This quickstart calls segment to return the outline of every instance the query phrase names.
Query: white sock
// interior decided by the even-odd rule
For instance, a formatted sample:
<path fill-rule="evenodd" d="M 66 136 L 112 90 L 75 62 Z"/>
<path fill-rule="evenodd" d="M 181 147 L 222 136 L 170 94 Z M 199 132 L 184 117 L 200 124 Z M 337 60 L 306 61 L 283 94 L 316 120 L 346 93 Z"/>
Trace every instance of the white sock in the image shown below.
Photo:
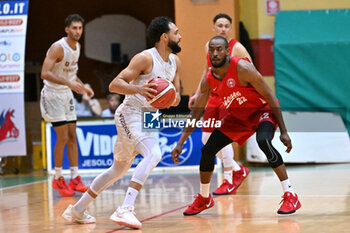
<path fill-rule="evenodd" d="M 234 172 L 241 170 L 241 168 L 237 162 L 233 160 L 233 171 L 236 171 Z"/>
<path fill-rule="evenodd" d="M 55 167 L 55 177 L 54 177 L 56 180 L 60 177 L 62 176 L 62 167 Z"/>
<path fill-rule="evenodd" d="M 232 183 L 232 174 L 233 174 L 232 170 L 228 170 L 230 171 L 224 171 L 224 179 L 226 179 L 231 185 Z"/>
<path fill-rule="evenodd" d="M 91 202 L 93 202 L 95 199 L 93 197 L 92 198 L 88 192 L 85 192 L 83 195 L 75 205 L 73 206 L 75 211 L 79 213 L 80 214 L 82 213 L 87 209 Z"/>
<path fill-rule="evenodd" d="M 137 196 L 139 192 L 139 191 L 131 187 L 129 187 L 126 193 L 126 194 L 123 205 L 121 206 L 134 206 L 134 203 Z"/>
<path fill-rule="evenodd" d="M 72 166 L 70 167 L 71 175 L 71 179 L 72 179 L 76 178 L 79 174 L 78 173 L 78 167 L 76 166 Z"/>
<path fill-rule="evenodd" d="M 201 183 L 200 186 L 200 193 L 204 198 L 208 198 L 209 196 L 210 183 L 206 184 Z"/>
<path fill-rule="evenodd" d="M 293 194 L 294 197 L 295 195 L 295 194 L 291 184 L 289 180 L 290 179 L 285 179 L 287 180 L 281 181 L 281 183 L 284 193 L 287 192 L 289 192 Z"/>

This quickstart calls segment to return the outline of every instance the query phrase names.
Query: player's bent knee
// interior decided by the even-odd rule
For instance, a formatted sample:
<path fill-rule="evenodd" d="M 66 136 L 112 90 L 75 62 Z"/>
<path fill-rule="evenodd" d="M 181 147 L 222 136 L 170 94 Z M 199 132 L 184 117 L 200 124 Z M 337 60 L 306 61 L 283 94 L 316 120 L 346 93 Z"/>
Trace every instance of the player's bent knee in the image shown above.
<path fill-rule="evenodd" d="M 153 148 L 151 152 L 151 159 L 153 163 L 158 164 L 160 161 L 162 157 L 162 154 L 159 148 Z"/>
<path fill-rule="evenodd" d="M 160 162 L 162 157 L 160 153 L 156 153 L 151 156 L 151 160 L 154 165 L 156 165 Z"/>
<path fill-rule="evenodd" d="M 268 161 L 272 168 L 275 168 L 283 164 L 284 164 L 282 157 L 278 151 L 272 146 L 271 140 L 265 139 L 258 139 L 257 142 L 259 147 L 264 153 L 267 158 Z"/>
<path fill-rule="evenodd" d="M 214 170 L 215 162 L 215 151 L 208 146 L 206 145 L 201 148 L 202 154 L 200 164 L 200 171 L 212 171 Z"/>

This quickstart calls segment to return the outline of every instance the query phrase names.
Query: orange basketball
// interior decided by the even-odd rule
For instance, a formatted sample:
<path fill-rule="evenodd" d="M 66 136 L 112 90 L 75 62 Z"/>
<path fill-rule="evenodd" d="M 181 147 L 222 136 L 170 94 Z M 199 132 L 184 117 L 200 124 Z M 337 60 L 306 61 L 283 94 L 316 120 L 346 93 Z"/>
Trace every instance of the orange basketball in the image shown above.
<path fill-rule="evenodd" d="M 149 101 L 150 105 L 156 108 L 160 109 L 169 108 L 173 103 L 175 99 L 176 95 L 176 90 L 173 84 L 169 81 L 165 79 L 161 78 L 157 78 L 152 81 L 152 83 L 156 83 L 157 85 L 156 89 L 157 91 L 154 98 L 153 99 Z"/>

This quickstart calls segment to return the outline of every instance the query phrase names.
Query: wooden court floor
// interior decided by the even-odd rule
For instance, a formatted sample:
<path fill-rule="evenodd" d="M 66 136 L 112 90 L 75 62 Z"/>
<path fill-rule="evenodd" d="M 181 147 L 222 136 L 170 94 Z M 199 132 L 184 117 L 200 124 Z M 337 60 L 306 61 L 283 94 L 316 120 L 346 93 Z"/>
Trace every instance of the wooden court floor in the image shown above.
<path fill-rule="evenodd" d="M 197 172 L 155 173 L 151 175 L 139 195 L 135 204 L 137 217 L 143 222 L 142 230 L 132 230 L 121 227 L 109 220 L 109 217 L 122 202 L 130 179 L 130 174 L 114 184 L 97 198 L 88 211 L 97 218 L 97 224 L 79 225 L 67 223 L 60 217 L 67 206 L 76 202 L 82 194 L 77 194 L 73 197 L 60 197 L 57 191 L 51 188 L 51 177 L 42 176 L 31 179 L 23 184 L 11 186 L 17 182 L 7 182 L 14 177 L 9 176 L 1 177 L 0 187 L 0 232 L 22 233 L 31 232 L 60 232 L 64 233 L 83 232 L 111 232 L 180 233 L 230 232 L 245 233 L 265 232 L 267 233 L 350 232 L 350 164 L 333 165 L 293 166 L 288 168 L 289 176 L 302 204 L 302 208 L 294 215 L 286 216 L 280 216 L 276 214 L 282 194 L 280 183 L 270 168 L 252 168 L 248 177 L 238 190 L 236 195 L 216 197 L 214 208 L 207 210 L 196 216 L 183 216 L 182 213 L 187 205 L 193 201 L 193 197 L 199 190 L 199 177 Z M 213 179 L 211 190 L 215 189 L 222 178 L 222 173 L 218 170 Z M 91 183 L 93 176 L 83 176 L 83 181 L 87 184 Z"/>

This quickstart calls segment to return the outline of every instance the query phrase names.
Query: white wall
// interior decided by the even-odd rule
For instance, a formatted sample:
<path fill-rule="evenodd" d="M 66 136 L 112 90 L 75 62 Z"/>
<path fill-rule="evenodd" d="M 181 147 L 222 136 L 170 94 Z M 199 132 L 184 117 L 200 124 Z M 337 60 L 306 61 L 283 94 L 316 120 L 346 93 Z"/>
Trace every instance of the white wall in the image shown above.
<path fill-rule="evenodd" d="M 145 49 L 146 47 L 146 27 L 144 23 L 129 15 L 104 15 L 87 23 L 85 27 L 85 55 L 92 59 L 109 63 L 112 63 L 111 46 L 112 43 L 120 43 L 121 49 L 121 54 L 127 54 L 130 59 L 137 53 Z"/>

